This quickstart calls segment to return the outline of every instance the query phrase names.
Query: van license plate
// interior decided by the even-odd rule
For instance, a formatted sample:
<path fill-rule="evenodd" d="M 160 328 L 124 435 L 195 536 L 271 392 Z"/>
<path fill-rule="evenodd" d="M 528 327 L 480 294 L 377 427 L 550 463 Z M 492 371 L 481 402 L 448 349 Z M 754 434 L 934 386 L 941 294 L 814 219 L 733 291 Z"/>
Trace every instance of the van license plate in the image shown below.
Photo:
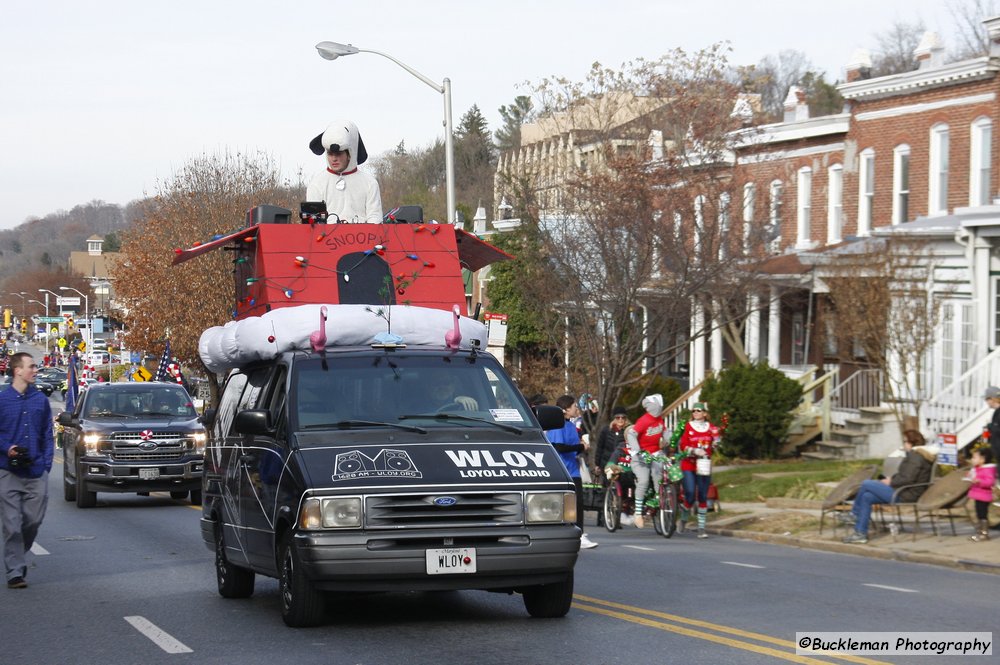
<path fill-rule="evenodd" d="M 159 468 L 139 468 L 139 478 L 143 480 L 151 480 L 159 478 L 160 473 Z"/>
<path fill-rule="evenodd" d="M 426 566 L 427 574 L 454 574 L 473 573 L 477 572 L 476 557 L 476 548 L 445 548 L 443 549 L 432 549 L 426 550 Z"/>

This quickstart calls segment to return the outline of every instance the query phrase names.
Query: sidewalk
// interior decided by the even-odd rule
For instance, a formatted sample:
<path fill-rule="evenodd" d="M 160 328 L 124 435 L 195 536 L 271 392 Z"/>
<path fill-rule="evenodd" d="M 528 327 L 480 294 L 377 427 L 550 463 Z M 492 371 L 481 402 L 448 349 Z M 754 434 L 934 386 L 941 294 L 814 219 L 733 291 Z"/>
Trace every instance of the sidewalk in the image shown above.
<path fill-rule="evenodd" d="M 914 523 L 904 518 L 904 530 L 896 536 L 873 528 L 869 533 L 870 541 L 865 545 L 841 543 L 842 538 L 851 532 L 849 528 L 834 524 L 836 518 L 828 515 L 825 521 L 823 535 L 819 534 L 820 509 L 816 502 L 779 500 L 772 499 L 767 503 L 742 503 L 722 502 L 722 511 L 710 516 L 707 531 L 715 534 L 792 546 L 885 559 L 923 563 L 996 574 L 1000 574 L 1000 531 L 990 530 L 991 541 L 979 543 L 968 540 L 974 531 L 970 520 L 956 516 L 955 529 L 958 534 L 954 537 L 946 519 L 938 519 L 938 537 L 933 534 L 929 522 L 921 520 L 921 529 L 914 540 Z"/>

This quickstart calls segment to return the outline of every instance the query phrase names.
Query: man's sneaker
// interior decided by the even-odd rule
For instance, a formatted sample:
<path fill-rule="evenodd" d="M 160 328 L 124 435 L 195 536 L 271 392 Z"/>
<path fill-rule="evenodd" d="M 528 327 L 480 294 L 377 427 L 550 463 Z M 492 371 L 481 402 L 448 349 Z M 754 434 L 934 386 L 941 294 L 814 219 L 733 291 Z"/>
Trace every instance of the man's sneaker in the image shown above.
<path fill-rule="evenodd" d="M 591 541 L 586 533 L 581 535 L 580 542 L 580 549 L 589 549 L 597 547 L 598 543 Z"/>
<path fill-rule="evenodd" d="M 622 513 L 620 519 L 622 525 L 626 526 L 630 526 L 634 524 L 634 518 L 626 513 Z"/>
<path fill-rule="evenodd" d="M 633 522 L 635 527 L 641 529 L 644 527 L 644 521 L 643 516 L 638 514 L 634 516 Z"/>
<path fill-rule="evenodd" d="M 842 542 L 850 544 L 864 544 L 868 543 L 868 539 L 867 535 L 855 531 L 851 533 L 851 534 L 844 538 Z"/>
<path fill-rule="evenodd" d="M 25 588 L 28 586 L 26 582 L 23 577 L 16 577 L 7 581 L 7 587 L 11 589 L 16 589 Z"/>

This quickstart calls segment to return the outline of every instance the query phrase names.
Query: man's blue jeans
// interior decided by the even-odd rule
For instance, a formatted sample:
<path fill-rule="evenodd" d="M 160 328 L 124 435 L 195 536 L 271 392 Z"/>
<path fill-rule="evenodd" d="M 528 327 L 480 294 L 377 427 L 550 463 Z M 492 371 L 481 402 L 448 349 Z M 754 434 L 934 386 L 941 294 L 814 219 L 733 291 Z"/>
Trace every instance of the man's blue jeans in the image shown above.
<path fill-rule="evenodd" d="M 877 480 L 864 480 L 853 502 L 852 511 L 856 519 L 855 528 L 856 532 L 867 535 L 869 526 L 872 504 L 891 504 L 894 491 L 892 487 Z"/>

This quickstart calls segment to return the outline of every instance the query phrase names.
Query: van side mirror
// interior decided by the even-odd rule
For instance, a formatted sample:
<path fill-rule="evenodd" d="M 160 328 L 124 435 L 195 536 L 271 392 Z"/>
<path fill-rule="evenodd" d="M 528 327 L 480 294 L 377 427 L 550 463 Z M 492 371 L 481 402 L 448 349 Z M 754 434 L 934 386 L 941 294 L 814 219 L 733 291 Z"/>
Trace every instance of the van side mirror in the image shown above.
<path fill-rule="evenodd" d="M 533 409 L 543 430 L 550 430 L 561 429 L 565 423 L 565 417 L 562 409 L 558 407 L 549 405 L 539 405 Z"/>
<path fill-rule="evenodd" d="M 269 410 L 244 410 L 237 413 L 234 422 L 234 430 L 238 433 L 252 435 L 268 435 L 273 433 L 273 428 L 271 424 L 271 418 Z"/>
<path fill-rule="evenodd" d="M 64 411 L 58 415 L 56 420 L 58 424 L 65 426 L 71 426 L 76 424 L 72 412 Z"/>
<path fill-rule="evenodd" d="M 203 414 L 198 417 L 198 421 L 202 424 L 207 428 L 211 428 L 214 424 L 216 417 L 217 413 L 217 409 L 213 408 L 206 408 Z"/>

